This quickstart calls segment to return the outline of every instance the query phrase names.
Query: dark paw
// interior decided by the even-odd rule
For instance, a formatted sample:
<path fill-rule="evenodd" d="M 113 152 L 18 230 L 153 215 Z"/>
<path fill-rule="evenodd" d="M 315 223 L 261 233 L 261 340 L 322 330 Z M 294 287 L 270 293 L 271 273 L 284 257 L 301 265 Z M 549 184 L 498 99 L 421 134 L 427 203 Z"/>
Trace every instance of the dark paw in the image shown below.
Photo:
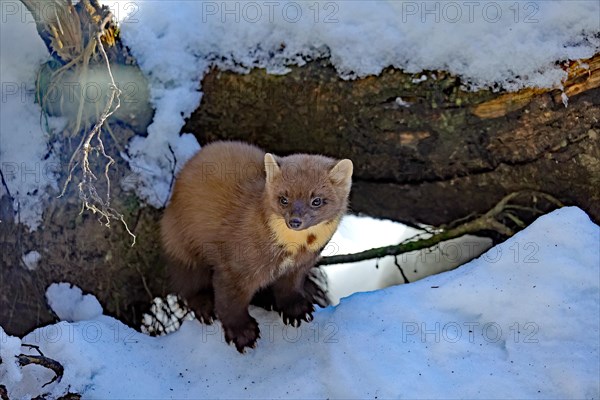
<path fill-rule="evenodd" d="M 268 311 L 275 309 L 275 297 L 273 291 L 271 287 L 267 287 L 258 291 L 253 297 L 251 304 L 262 308 Z"/>
<path fill-rule="evenodd" d="M 228 344 L 233 343 L 238 351 L 243 354 L 246 348 L 255 348 L 258 340 L 260 337 L 260 332 L 258 324 L 254 318 L 250 317 L 246 323 L 241 323 L 237 322 L 233 324 L 222 325 L 225 333 L 225 339 Z"/>
<path fill-rule="evenodd" d="M 204 310 L 200 312 L 195 311 L 195 315 L 198 320 L 202 323 L 208 325 L 212 325 L 212 324 L 216 318 L 214 311 Z"/>
<path fill-rule="evenodd" d="M 309 301 L 302 298 L 295 301 L 285 304 L 279 307 L 279 313 L 281 316 L 283 321 L 286 325 L 290 325 L 295 327 L 299 327 L 303 321 L 308 322 L 312 321 L 313 317 L 312 315 L 315 310 L 313 304 Z"/>

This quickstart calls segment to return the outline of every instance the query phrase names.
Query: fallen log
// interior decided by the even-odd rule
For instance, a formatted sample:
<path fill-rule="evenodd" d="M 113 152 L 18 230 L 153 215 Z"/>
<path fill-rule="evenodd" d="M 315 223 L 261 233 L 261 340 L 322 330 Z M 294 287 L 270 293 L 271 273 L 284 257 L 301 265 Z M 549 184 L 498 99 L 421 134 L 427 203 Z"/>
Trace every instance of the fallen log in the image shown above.
<path fill-rule="evenodd" d="M 580 206 L 597 222 L 600 218 L 600 53 L 591 58 L 566 65 L 568 77 L 562 90 L 526 89 L 513 93 L 496 93 L 492 90 L 467 91 L 458 77 L 442 72 L 426 72 L 414 75 L 388 68 L 380 75 L 350 81 L 340 79 L 328 60 L 319 60 L 294 69 L 287 75 L 275 76 L 257 68 L 246 75 L 216 70 L 206 75 L 202 83 L 203 96 L 201 104 L 181 131 L 194 133 L 201 144 L 220 139 L 236 139 L 249 141 L 281 155 L 297 152 L 323 153 L 334 157 L 352 159 L 355 167 L 351 204 L 352 211 L 397 220 L 411 224 L 423 223 L 441 225 L 473 212 L 483 213 L 508 193 L 526 189 L 547 192 L 567 204 Z"/>

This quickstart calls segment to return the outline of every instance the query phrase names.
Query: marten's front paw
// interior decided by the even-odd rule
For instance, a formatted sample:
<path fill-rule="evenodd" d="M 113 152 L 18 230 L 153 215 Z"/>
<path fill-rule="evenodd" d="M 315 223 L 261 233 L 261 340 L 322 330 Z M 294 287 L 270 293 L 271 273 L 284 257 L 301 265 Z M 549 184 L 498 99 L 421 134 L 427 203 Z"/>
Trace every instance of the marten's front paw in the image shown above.
<path fill-rule="evenodd" d="M 263 308 L 268 311 L 275 309 L 276 305 L 275 298 L 272 287 L 267 287 L 262 289 L 255 293 L 250 304 Z"/>
<path fill-rule="evenodd" d="M 243 354 L 246 348 L 255 348 L 257 340 L 260 338 L 260 332 L 258 324 L 254 318 L 250 317 L 248 321 L 244 323 L 236 323 L 227 325 L 223 324 L 224 334 L 225 332 L 225 338 L 228 344 L 234 343 L 238 351 Z"/>
<path fill-rule="evenodd" d="M 279 307 L 279 312 L 282 317 L 284 323 L 295 327 L 299 327 L 302 321 L 310 322 L 313 318 L 312 314 L 315 310 L 313 304 L 309 301 L 305 299 L 302 299 L 297 301 L 285 304 Z"/>
<path fill-rule="evenodd" d="M 188 303 L 189 307 L 193 310 L 196 317 L 200 322 L 210 326 L 216 318 L 214 308 L 214 302 L 213 298 L 212 293 L 206 292 L 199 292 L 194 296 L 188 299 Z"/>

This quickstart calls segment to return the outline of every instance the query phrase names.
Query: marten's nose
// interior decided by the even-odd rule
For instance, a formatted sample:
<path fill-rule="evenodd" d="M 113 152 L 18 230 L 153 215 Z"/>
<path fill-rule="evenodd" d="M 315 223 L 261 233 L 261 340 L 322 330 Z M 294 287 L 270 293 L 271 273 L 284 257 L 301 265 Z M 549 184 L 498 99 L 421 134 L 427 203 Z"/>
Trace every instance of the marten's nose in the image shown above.
<path fill-rule="evenodd" d="M 291 218 L 289 222 L 289 226 L 293 229 L 298 229 L 300 228 L 302 224 L 302 220 L 298 218 Z"/>

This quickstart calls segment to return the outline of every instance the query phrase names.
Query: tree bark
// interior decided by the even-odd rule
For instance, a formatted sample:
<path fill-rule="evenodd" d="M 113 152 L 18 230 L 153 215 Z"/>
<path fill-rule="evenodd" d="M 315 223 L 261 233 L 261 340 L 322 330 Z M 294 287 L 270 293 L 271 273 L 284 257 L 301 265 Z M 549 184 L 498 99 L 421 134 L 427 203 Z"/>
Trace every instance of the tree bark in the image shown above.
<path fill-rule="evenodd" d="M 575 204 L 586 210 L 596 222 L 600 221 L 600 54 L 585 62 L 588 66 L 572 62 L 564 89 L 568 106 L 563 103 L 562 91 L 556 90 L 527 89 L 514 93 L 495 93 L 491 90 L 466 91 L 458 78 L 443 72 L 428 72 L 412 75 L 388 68 L 380 75 L 349 81 L 341 80 L 327 60 L 317 60 L 281 76 L 269 75 L 263 70 L 253 70 L 247 76 L 213 69 L 202 81 L 203 98 L 201 104 L 181 131 L 194 133 L 201 144 L 220 139 L 236 139 L 248 141 L 281 155 L 297 152 L 321 153 L 335 157 L 352 159 L 355 167 L 351 204 L 352 211 L 402 221 L 410 224 L 423 223 L 440 225 L 474 212 L 483 213 L 508 193 L 525 189 L 544 191 L 569 204 Z"/>

